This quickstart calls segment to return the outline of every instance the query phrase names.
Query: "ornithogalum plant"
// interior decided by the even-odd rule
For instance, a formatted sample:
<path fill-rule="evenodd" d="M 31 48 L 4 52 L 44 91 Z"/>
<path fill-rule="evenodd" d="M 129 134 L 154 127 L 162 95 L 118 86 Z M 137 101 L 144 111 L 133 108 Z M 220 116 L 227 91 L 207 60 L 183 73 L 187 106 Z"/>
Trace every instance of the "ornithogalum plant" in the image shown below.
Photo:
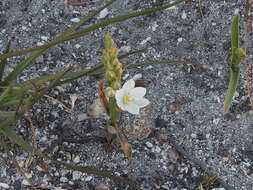
<path fill-rule="evenodd" d="M 105 71 L 106 87 L 104 91 L 103 82 L 100 82 L 100 86 L 99 91 L 101 101 L 107 113 L 110 118 L 110 123 L 107 129 L 109 132 L 114 134 L 121 145 L 121 147 L 124 152 L 129 159 L 131 158 L 131 146 L 128 142 L 125 136 L 120 129 L 117 124 L 120 117 L 121 111 L 127 111 L 133 114 L 139 114 L 139 109 L 149 104 L 149 102 L 144 96 L 146 93 L 146 89 L 142 87 L 135 87 L 135 82 L 132 78 L 124 84 L 123 87 L 121 86 L 122 82 L 122 74 L 124 70 L 123 64 L 119 61 L 118 56 L 118 50 L 109 32 L 104 36 L 104 45 L 105 47 L 103 51 L 103 62 Z"/>
<path fill-rule="evenodd" d="M 131 54 L 140 52 L 142 51 L 131 52 L 127 55 L 123 55 L 118 60 L 118 51 L 109 34 L 107 36 L 105 42 L 104 61 L 103 65 L 98 65 L 91 69 L 81 69 L 73 72 L 71 67 L 55 74 L 50 74 L 19 83 L 17 79 L 23 74 L 24 70 L 32 66 L 34 60 L 53 47 L 62 43 L 76 39 L 87 35 L 94 31 L 112 24 L 122 22 L 133 18 L 150 14 L 164 10 L 187 0 L 178 0 L 171 3 L 164 3 L 163 5 L 135 11 L 122 15 L 115 16 L 111 18 L 100 20 L 93 19 L 104 9 L 112 4 L 116 0 L 108 0 L 104 6 L 86 16 L 73 26 L 67 29 L 61 34 L 59 34 L 48 42 L 41 46 L 29 47 L 22 49 L 13 50 L 9 42 L 6 47 L 6 51 L 0 54 L 0 136 L 4 135 L 13 143 L 18 145 L 28 152 L 46 160 L 50 160 L 52 164 L 60 165 L 70 170 L 76 170 L 82 172 L 112 179 L 118 183 L 128 184 L 130 189 L 138 189 L 132 181 L 119 176 L 115 176 L 109 171 L 104 171 L 92 166 L 85 166 L 65 163 L 54 159 L 45 152 L 43 152 L 35 147 L 18 135 L 13 127 L 20 118 L 28 111 L 32 108 L 34 104 L 41 100 L 43 96 L 55 87 L 60 85 L 65 84 L 85 76 L 96 76 L 104 72 L 103 66 L 106 71 L 106 84 L 107 88 L 104 90 L 103 83 L 100 83 L 100 97 L 108 114 L 111 118 L 108 127 L 115 131 L 116 136 L 120 143 L 122 148 L 127 155 L 131 156 L 131 146 L 127 143 L 126 138 L 118 131 L 117 123 L 122 110 L 131 111 L 135 110 L 137 114 L 138 108 L 131 109 L 132 105 L 139 101 L 135 101 L 142 96 L 134 96 L 134 88 L 132 88 L 131 93 L 120 96 L 124 104 L 120 104 L 115 95 L 120 92 L 121 86 L 121 79 L 123 67 L 119 60 Z M 12 71 L 6 73 L 5 66 L 9 62 L 8 58 L 27 55 L 24 59 L 15 65 Z M 165 60 L 159 61 L 155 60 L 148 63 L 135 64 L 128 67 L 128 69 L 151 64 L 173 64 L 178 62 Z M 92 23 L 92 20 L 96 20 L 96 23 Z M 30 56 L 26 54 L 31 53 Z M 143 91 L 141 95 L 145 94 Z"/>

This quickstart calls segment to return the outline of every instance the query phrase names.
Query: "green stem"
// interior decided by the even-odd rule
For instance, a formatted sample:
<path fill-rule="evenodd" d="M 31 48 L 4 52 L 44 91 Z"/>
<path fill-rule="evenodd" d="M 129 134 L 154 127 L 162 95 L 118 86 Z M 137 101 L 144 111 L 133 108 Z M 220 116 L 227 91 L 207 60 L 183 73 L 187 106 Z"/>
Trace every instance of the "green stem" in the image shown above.
<path fill-rule="evenodd" d="M 110 97 L 112 98 L 109 98 L 109 115 L 111 120 L 111 124 L 114 126 L 116 126 L 117 122 L 119 118 L 120 114 L 117 110 L 117 106 L 116 99 L 114 97 Z"/>

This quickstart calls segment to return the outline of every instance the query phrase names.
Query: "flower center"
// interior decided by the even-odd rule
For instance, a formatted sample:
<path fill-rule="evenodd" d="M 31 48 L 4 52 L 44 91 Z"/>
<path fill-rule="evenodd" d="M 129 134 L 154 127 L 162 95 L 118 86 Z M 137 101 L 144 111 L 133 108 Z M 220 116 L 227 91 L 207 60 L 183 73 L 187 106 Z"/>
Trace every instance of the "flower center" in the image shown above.
<path fill-rule="evenodd" d="M 133 97 L 127 94 L 128 95 L 124 95 L 123 98 L 123 103 L 126 104 L 127 104 L 133 100 Z"/>

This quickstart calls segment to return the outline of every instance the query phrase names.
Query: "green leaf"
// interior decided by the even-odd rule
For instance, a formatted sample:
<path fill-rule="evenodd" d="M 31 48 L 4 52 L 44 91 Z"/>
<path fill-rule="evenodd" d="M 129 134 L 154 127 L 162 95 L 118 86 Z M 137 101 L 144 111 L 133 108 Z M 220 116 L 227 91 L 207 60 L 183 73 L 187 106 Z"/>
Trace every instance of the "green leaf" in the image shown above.
<path fill-rule="evenodd" d="M 237 15 L 233 17 L 233 19 L 231 27 L 231 40 L 232 56 L 232 63 L 234 62 L 235 54 L 236 49 L 239 48 L 239 15 Z"/>
<path fill-rule="evenodd" d="M 239 47 L 239 15 L 235 15 L 237 16 L 234 16 L 231 27 L 231 50 L 232 50 L 230 67 L 229 74 L 230 74 L 229 79 L 229 83 L 227 91 L 225 96 L 224 105 L 224 112 L 228 112 L 233 100 L 234 95 L 236 91 L 237 86 L 240 78 L 240 63 L 245 57 L 246 59 L 246 51 L 243 49 Z"/>
<path fill-rule="evenodd" d="M 225 113 L 228 112 L 233 100 L 234 95 L 236 91 L 237 86 L 240 76 L 240 71 L 239 67 L 235 68 L 230 68 L 230 76 L 229 83 L 225 98 L 224 105 L 224 111 Z"/>

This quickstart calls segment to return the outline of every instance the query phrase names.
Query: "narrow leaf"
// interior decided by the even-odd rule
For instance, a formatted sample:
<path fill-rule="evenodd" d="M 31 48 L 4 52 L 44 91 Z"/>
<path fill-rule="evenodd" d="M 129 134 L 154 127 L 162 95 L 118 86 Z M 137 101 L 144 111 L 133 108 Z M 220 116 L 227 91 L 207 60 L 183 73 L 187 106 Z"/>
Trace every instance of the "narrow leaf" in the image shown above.
<path fill-rule="evenodd" d="M 230 77 L 229 82 L 228 89 L 226 93 L 224 104 L 224 111 L 225 113 L 228 112 L 233 100 L 234 95 L 236 91 L 237 85 L 240 77 L 240 73 L 239 66 L 237 69 L 233 68 L 235 69 L 230 68 Z"/>
<path fill-rule="evenodd" d="M 235 52 L 238 47 L 239 49 L 239 15 L 235 15 L 237 16 L 234 16 L 231 27 L 231 40 L 232 56 L 232 63 L 236 62 L 235 61 Z"/>
<path fill-rule="evenodd" d="M 237 16 L 234 16 L 231 27 L 231 50 L 232 50 L 230 67 L 229 74 L 230 74 L 229 79 L 229 83 L 224 102 L 224 111 L 225 113 L 228 112 L 233 100 L 234 95 L 236 91 L 237 86 L 240 78 L 240 63 L 245 57 L 246 59 L 246 51 L 243 49 L 239 47 L 239 15 L 235 15 Z"/>

